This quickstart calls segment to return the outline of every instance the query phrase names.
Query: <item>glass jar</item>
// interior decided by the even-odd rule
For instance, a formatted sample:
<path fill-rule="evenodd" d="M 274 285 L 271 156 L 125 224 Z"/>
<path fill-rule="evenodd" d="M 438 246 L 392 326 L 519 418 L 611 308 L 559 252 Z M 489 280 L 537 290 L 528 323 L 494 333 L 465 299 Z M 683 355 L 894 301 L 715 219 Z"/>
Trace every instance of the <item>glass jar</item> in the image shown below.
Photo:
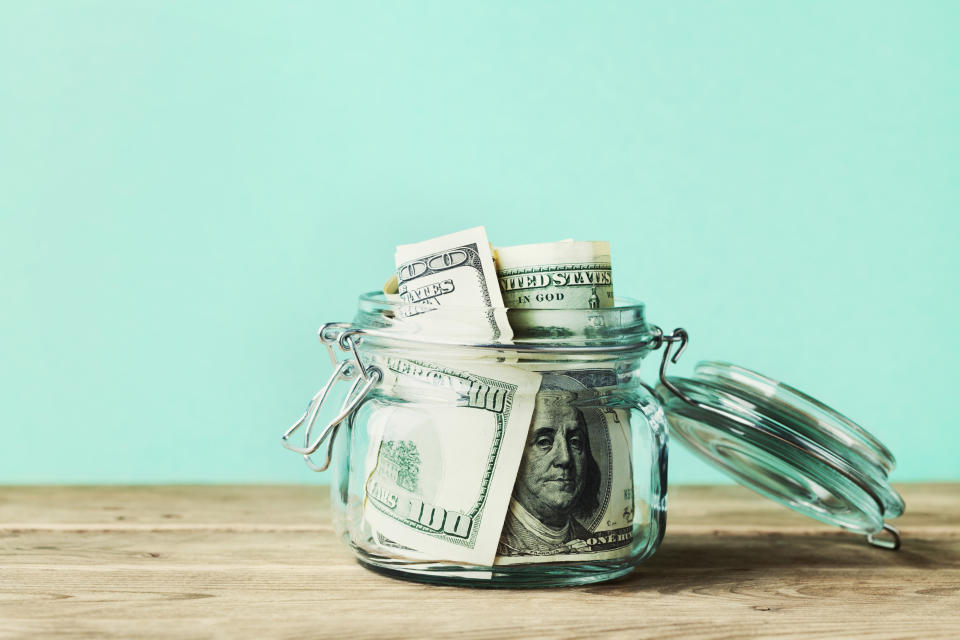
<path fill-rule="evenodd" d="M 331 493 L 335 528 L 365 567 L 397 577 L 437 583 L 482 586 L 562 586 L 605 581 L 624 575 L 657 550 L 666 528 L 667 425 L 696 452 L 752 489 L 816 518 L 866 535 L 877 546 L 899 547 L 899 535 L 883 519 L 901 514 L 904 504 L 885 480 L 894 460 L 885 448 L 857 425 L 792 388 L 733 365 L 701 362 L 693 379 L 666 377 L 667 362 L 676 362 L 688 339 L 682 328 L 668 335 L 646 321 L 643 303 L 623 299 L 609 309 L 491 309 L 432 307 L 420 313 L 379 293 L 362 295 L 354 322 L 324 324 L 319 333 L 336 369 L 328 384 L 315 395 L 303 416 L 283 435 L 284 446 L 301 454 L 313 470 L 332 468 Z M 505 316 L 514 333 L 509 342 L 477 341 L 478 314 Z M 315 435 L 320 410 L 339 381 L 352 381 L 336 415 Z M 639 366 L 646 355 L 664 346 L 657 390 L 642 381 Z M 326 442 L 326 460 L 317 465 L 310 457 Z M 291 435 L 303 428 L 303 446 L 291 444 Z M 872 538 L 884 529 L 890 539 Z"/>

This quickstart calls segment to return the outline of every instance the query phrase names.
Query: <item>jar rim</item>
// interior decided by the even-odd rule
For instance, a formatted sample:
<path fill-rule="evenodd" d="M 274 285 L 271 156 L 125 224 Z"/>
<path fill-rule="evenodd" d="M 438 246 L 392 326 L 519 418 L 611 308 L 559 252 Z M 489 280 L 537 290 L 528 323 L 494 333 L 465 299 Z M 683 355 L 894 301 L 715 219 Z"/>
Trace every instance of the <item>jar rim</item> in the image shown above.
<path fill-rule="evenodd" d="M 616 297 L 614 307 L 595 309 L 566 309 L 560 308 L 530 309 L 495 307 L 436 306 L 402 301 L 377 290 L 359 295 L 357 314 L 350 326 L 375 339 L 387 339 L 431 345 L 454 346 L 497 350 L 542 351 L 549 350 L 562 353 L 615 351 L 649 351 L 659 346 L 660 329 L 646 322 L 644 302 L 626 297 Z M 499 337 L 478 332 L 478 324 L 468 321 L 484 314 L 497 317 L 502 324 L 509 323 L 511 335 Z"/>

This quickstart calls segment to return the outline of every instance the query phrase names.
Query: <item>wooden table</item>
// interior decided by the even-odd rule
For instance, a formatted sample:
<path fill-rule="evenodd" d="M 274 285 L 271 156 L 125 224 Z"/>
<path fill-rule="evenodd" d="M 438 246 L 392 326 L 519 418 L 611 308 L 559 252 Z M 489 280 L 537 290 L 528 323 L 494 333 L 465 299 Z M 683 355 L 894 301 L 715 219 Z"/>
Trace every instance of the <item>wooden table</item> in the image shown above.
<path fill-rule="evenodd" d="M 0 487 L 0 638 L 276 637 L 281 638 L 489 637 L 824 638 L 960 638 L 960 485 L 901 485 L 909 513 L 898 521 L 905 543 L 898 553 L 871 548 L 861 537 L 837 531 L 793 514 L 738 487 L 673 487 L 667 533 L 659 553 L 627 577 L 609 584 L 551 590 L 507 591 L 425 586 L 391 579 L 361 568 L 332 532 L 326 488 L 297 486 L 159 487 Z"/>

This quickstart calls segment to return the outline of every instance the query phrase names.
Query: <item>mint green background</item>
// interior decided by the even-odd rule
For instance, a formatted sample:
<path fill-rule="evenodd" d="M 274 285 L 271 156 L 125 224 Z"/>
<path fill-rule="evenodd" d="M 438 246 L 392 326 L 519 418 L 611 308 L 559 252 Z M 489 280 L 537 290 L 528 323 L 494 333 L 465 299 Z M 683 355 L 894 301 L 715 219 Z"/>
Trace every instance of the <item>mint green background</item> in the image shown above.
<path fill-rule="evenodd" d="M 498 245 L 576 237 L 613 240 L 616 290 L 647 301 L 650 319 L 667 328 L 683 324 L 694 338 L 680 373 L 702 358 L 728 359 L 786 380 L 835 405 L 874 431 L 901 460 L 894 480 L 960 479 L 960 411 L 957 400 L 960 161 L 960 2 L 417 2 L 257 3 L 1 0 L 0 5 L 0 444 L 0 483 L 314 482 L 318 479 L 278 439 L 331 369 L 314 331 L 324 321 L 350 319 L 357 292 L 378 287 L 392 269 L 393 246 L 483 223 Z M 670 468 L 673 482 L 718 481 L 720 475 L 674 446 Z"/>

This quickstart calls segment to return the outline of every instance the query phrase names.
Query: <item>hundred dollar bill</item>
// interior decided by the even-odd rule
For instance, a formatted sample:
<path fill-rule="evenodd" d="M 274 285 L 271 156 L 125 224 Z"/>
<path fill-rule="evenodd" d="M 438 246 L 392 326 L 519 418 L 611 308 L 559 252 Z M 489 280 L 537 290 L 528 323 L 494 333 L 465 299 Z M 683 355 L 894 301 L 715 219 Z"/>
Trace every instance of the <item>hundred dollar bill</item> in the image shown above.
<path fill-rule="evenodd" d="M 633 493 L 630 411 L 601 405 L 599 397 L 617 387 L 617 375 L 611 366 L 582 363 L 551 364 L 529 357 L 517 365 L 539 371 L 543 377 L 495 563 L 510 564 L 614 559 L 631 553 L 635 505 Z M 522 336 L 576 334 L 602 327 L 604 320 L 600 314 L 584 314 L 583 310 L 608 308 L 614 305 L 609 243 L 603 242 L 570 241 L 502 248 L 495 251 L 499 280 L 507 307 L 527 310 L 513 315 L 514 331 Z"/>
<path fill-rule="evenodd" d="M 365 492 L 359 504 L 354 500 L 352 495 L 345 495 L 343 499 L 347 502 L 352 524 L 350 528 L 351 540 L 357 545 L 370 552 L 424 561 L 437 558 L 398 543 L 377 530 L 363 514 L 367 502 Z M 355 443 L 361 451 L 366 452 L 362 474 L 364 481 L 368 480 L 377 467 L 379 455 L 379 448 L 384 430 L 389 426 L 405 419 L 401 407 L 391 404 L 374 403 L 369 409 L 369 416 L 366 421 L 366 430 L 354 433 Z"/>
<path fill-rule="evenodd" d="M 501 537 L 499 541 L 495 565 L 549 562 L 607 560 L 630 554 L 633 537 L 634 505 L 629 412 L 623 409 L 602 406 L 598 399 L 602 392 L 617 387 L 616 373 L 610 369 L 567 370 L 544 373 Z"/>
<path fill-rule="evenodd" d="M 579 242 L 567 240 L 559 242 L 502 247 L 495 250 L 498 280 L 505 305 L 510 308 L 572 308 L 583 309 L 612 307 L 614 303 L 609 242 Z"/>
<path fill-rule="evenodd" d="M 348 493 L 343 496 L 343 500 L 347 503 L 348 515 L 352 524 L 348 529 L 353 543 L 371 553 L 417 560 L 431 560 L 430 556 L 422 554 L 415 549 L 400 544 L 379 532 L 363 514 L 367 502 L 365 491 L 360 500 L 356 500 L 353 495 Z M 353 434 L 354 444 L 361 451 L 366 451 L 363 463 L 362 474 L 364 481 L 368 480 L 377 466 L 379 455 L 379 447 L 384 430 L 398 420 L 404 420 L 403 415 L 396 415 L 401 409 L 396 405 L 374 402 L 367 408 L 369 414 L 366 423 L 366 429 Z"/>
<path fill-rule="evenodd" d="M 400 401 L 379 425 L 371 445 L 374 456 L 366 483 L 363 516 L 380 543 L 410 550 L 411 557 L 485 565 L 493 563 L 533 411 L 535 395 L 540 385 L 541 375 L 510 366 L 470 364 L 469 370 L 454 365 L 383 357 L 379 363 L 384 370 L 384 391 Z"/>
<path fill-rule="evenodd" d="M 507 342 L 512 337 L 497 279 L 492 250 L 483 227 L 477 227 L 418 243 L 398 246 L 395 257 L 397 272 L 397 290 L 402 300 L 410 305 L 406 310 L 400 309 L 398 314 L 404 317 L 422 316 L 424 330 L 437 334 L 448 334 L 455 332 L 462 337 L 469 337 L 478 342 Z M 435 317 L 430 311 L 447 307 L 450 312 Z M 392 292 L 392 282 L 387 282 L 388 292 Z"/>

